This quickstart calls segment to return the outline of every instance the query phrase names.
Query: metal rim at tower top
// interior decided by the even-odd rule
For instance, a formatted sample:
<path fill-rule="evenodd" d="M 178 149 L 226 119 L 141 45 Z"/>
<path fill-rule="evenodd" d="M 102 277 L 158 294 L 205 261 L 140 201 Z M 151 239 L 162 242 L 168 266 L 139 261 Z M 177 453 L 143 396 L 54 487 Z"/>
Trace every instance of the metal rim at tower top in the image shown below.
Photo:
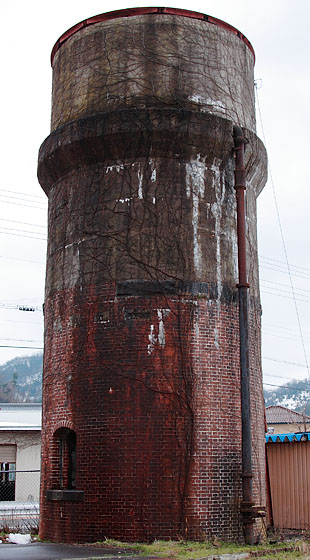
<path fill-rule="evenodd" d="M 222 20 L 202 13 L 189 10 L 165 7 L 141 7 L 139 8 L 133 8 L 118 10 L 100 14 L 84 20 L 73 26 L 59 37 L 53 48 L 51 55 L 51 64 L 53 64 L 53 60 L 56 52 L 66 40 L 81 29 L 100 22 L 123 17 L 130 17 L 142 15 L 153 14 L 159 15 L 160 14 L 181 16 L 196 19 L 202 20 L 209 23 L 223 28 L 237 35 L 248 47 L 251 51 L 255 61 L 255 53 L 253 47 L 248 39 L 236 28 Z"/>

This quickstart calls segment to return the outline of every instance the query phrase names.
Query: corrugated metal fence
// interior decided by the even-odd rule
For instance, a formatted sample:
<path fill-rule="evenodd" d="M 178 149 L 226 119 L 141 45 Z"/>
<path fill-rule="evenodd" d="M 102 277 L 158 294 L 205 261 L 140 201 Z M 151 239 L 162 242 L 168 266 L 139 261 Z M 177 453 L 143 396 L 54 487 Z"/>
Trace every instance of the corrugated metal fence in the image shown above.
<path fill-rule="evenodd" d="M 267 437 L 267 456 L 269 471 L 273 521 L 273 527 L 287 529 L 310 529 L 310 434 L 283 434 L 280 439 L 278 436 Z"/>

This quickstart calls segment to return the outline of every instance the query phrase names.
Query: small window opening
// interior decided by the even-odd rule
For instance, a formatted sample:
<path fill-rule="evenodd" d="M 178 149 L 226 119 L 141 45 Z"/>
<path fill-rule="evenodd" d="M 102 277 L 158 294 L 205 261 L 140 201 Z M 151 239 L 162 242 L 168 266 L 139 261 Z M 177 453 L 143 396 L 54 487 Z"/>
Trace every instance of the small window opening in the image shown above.
<path fill-rule="evenodd" d="M 76 489 L 76 434 L 74 431 L 67 428 L 61 428 L 54 434 L 58 442 L 59 456 L 59 476 L 58 481 L 60 489 Z"/>

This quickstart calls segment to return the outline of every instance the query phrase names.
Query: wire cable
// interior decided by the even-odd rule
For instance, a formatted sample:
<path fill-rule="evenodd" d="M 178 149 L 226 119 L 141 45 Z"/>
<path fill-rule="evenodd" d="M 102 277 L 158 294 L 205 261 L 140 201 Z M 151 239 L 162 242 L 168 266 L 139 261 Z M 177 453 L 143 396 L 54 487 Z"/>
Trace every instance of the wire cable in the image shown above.
<path fill-rule="evenodd" d="M 24 235 L 16 233 L 4 232 L 0 231 L 0 234 L 4 235 L 15 236 L 31 239 L 41 240 L 42 241 L 46 242 L 46 238 L 35 237 L 33 236 Z"/>
<path fill-rule="evenodd" d="M 39 311 L 43 312 L 42 307 L 35 306 L 31 305 L 19 304 L 10 304 L 0 303 L 0 309 L 4 309 L 17 310 L 27 312 L 34 312 Z"/>
<path fill-rule="evenodd" d="M 19 196 L 15 196 L 0 194 L 1 199 L 2 198 L 6 198 L 14 200 L 24 201 L 29 203 L 29 202 L 38 204 L 38 205 L 46 207 L 47 203 L 47 201 L 42 202 L 38 201 L 36 201 L 28 200 L 28 198 L 24 198 Z"/>
<path fill-rule="evenodd" d="M 273 261 L 271 262 L 279 263 L 279 265 L 277 266 L 285 265 L 285 267 L 287 266 L 286 262 L 276 259 L 262 255 L 258 255 L 259 257 L 259 259 Z M 309 276 L 310 274 L 310 268 L 290 264 L 290 268 L 292 269 L 293 268 L 309 271 Z"/>
<path fill-rule="evenodd" d="M 40 236 L 44 237 L 45 240 L 47 238 L 45 234 L 40 232 L 26 230 L 14 228 L 5 227 L 1 225 L 0 226 L 0 227 L 2 230 L 18 232 L 23 233 L 31 233 Z"/>
<path fill-rule="evenodd" d="M 0 337 L 0 340 L 3 341 L 23 342 L 35 343 L 39 343 L 43 344 L 44 343 L 40 340 L 33 340 L 18 338 L 4 338 Z"/>
<path fill-rule="evenodd" d="M 279 385 L 267 383 L 263 383 L 263 385 L 275 387 L 288 389 L 291 390 L 295 390 L 303 392 L 304 391 L 310 391 L 310 386 L 309 389 L 305 388 L 303 389 L 295 387 L 291 387 L 282 385 L 281 386 Z"/>
<path fill-rule="evenodd" d="M 44 228 L 46 231 L 46 225 L 42 225 L 29 223 L 24 222 L 10 219 L 4 218 L 0 218 L 0 221 L 11 222 L 9 223 L 14 223 L 31 226 L 31 227 L 35 227 Z"/>
<path fill-rule="evenodd" d="M 267 283 L 269 284 L 273 284 L 277 286 L 281 286 L 285 288 L 289 288 L 291 287 L 287 284 L 285 284 L 278 282 L 276 282 L 262 278 L 260 281 L 261 284 Z M 310 293 L 310 291 L 309 289 L 299 288 L 295 288 L 295 291 Z M 270 288 L 275 289 L 279 289 L 277 288 L 273 288 L 271 285 Z M 286 291 L 287 293 L 287 290 L 280 290 L 282 291 Z M 300 295 L 304 295 L 302 294 L 297 294 Z M 268 287 L 270 286 L 265 286 Z"/>
<path fill-rule="evenodd" d="M 25 346 L 3 345 L 0 345 L 0 348 L 8 348 L 25 349 L 33 349 L 42 350 L 45 348 L 41 347 Z"/>
<path fill-rule="evenodd" d="M 40 199 L 46 202 L 47 200 L 47 198 L 42 196 L 29 194 L 28 193 L 20 192 L 15 191 L 6 189 L 0 189 L 0 192 L 5 192 L 13 194 L 16 194 L 29 197 L 36 198 Z"/>
<path fill-rule="evenodd" d="M 274 358 L 263 356 L 262 355 L 262 359 L 273 361 L 286 364 L 288 365 L 292 365 L 300 367 L 306 369 L 306 366 L 303 364 L 299 364 L 299 363 L 282 360 Z"/>
<path fill-rule="evenodd" d="M 310 374 L 309 367 L 302 329 L 297 302 L 295 297 L 295 293 L 293 284 L 291 271 L 289 263 L 283 229 L 281 221 L 274 182 L 270 165 L 268 162 L 268 169 L 272 188 L 274 199 L 276 211 L 280 233 L 283 246 L 286 264 L 292 292 L 293 296 L 295 309 L 298 323 L 301 341 L 308 375 L 310 380 Z M 265 145 L 267 145 L 266 140 L 263 123 L 259 100 L 257 84 L 255 84 L 256 96 L 258 109 L 263 137 Z"/>
<path fill-rule="evenodd" d="M 263 375 L 264 377 L 275 378 L 291 380 L 295 381 L 299 381 L 303 382 L 306 380 L 299 380 L 294 377 L 285 376 L 272 374 L 270 373 L 264 373 Z"/>
<path fill-rule="evenodd" d="M 1 202 L 3 203 L 17 205 L 19 206 L 31 208 L 38 209 L 46 211 L 47 209 L 47 207 L 39 206 L 35 206 L 27 204 L 21 204 L 21 203 L 4 200 Z M 33 201 L 29 201 L 27 202 L 31 202 Z"/>
<path fill-rule="evenodd" d="M 283 298 L 296 301 L 308 303 L 310 302 L 309 300 L 299 299 L 294 298 L 290 296 L 287 296 L 280 294 L 272 292 L 268 292 L 264 290 L 261 290 L 261 293 L 274 296 Z"/>
<path fill-rule="evenodd" d="M 10 257 L 2 255 L 0 255 L 0 258 L 10 260 L 18 261 L 23 262 L 37 264 L 44 265 L 46 264 L 42 261 L 35 261 L 26 259 L 22 259 L 15 257 Z"/>

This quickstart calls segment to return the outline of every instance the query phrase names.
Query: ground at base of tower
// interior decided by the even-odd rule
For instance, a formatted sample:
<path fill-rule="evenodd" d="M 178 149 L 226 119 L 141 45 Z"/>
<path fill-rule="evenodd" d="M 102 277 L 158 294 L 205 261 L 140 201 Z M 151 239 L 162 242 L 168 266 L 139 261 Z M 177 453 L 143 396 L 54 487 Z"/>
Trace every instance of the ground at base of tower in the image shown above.
<path fill-rule="evenodd" d="M 123 548 L 109 547 L 100 544 L 79 545 L 37 542 L 24 545 L 4 544 L 0 545 L 0 559 L 7 560 L 97 560 L 101 559 L 108 560 L 156 560 L 182 560 L 182 555 L 177 555 L 173 553 L 166 557 L 150 555 L 142 555 L 138 553 L 131 553 Z M 235 552 L 227 552 L 227 548 L 231 545 L 218 545 L 217 548 L 210 547 L 210 544 L 205 547 L 206 555 L 200 557 L 199 560 L 244 560 L 258 557 L 262 560 L 267 559 L 274 559 L 272 560 L 303 558 L 310 560 L 310 541 L 302 540 L 292 542 L 280 543 L 273 545 L 262 545 L 254 547 L 246 547 L 234 545 Z M 194 557 L 198 560 L 197 556 L 193 554 Z"/>

